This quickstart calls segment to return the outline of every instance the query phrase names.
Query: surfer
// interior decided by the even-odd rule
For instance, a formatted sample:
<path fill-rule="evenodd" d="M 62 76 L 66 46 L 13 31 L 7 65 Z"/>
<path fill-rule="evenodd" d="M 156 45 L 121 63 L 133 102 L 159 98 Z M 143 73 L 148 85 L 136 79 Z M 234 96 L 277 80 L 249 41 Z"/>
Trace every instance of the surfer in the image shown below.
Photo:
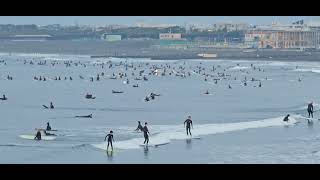
<path fill-rule="evenodd" d="M 77 118 L 92 118 L 92 114 L 84 116 L 74 116 Z"/>
<path fill-rule="evenodd" d="M 144 136 L 145 140 L 144 141 L 144 145 L 146 142 L 147 146 L 149 141 L 149 136 L 150 134 L 147 127 L 147 122 L 145 122 L 145 126 L 143 128 Z"/>
<path fill-rule="evenodd" d="M 153 93 L 151 93 L 150 96 L 153 101 L 155 98 L 155 94 Z"/>
<path fill-rule="evenodd" d="M 143 128 L 140 121 L 138 121 L 138 126 L 135 131 L 139 131 L 139 129 L 142 133 L 144 129 Z"/>
<path fill-rule="evenodd" d="M 313 118 L 313 102 L 312 102 L 308 104 L 308 108 L 307 108 L 309 119 L 311 114 L 312 118 Z"/>
<path fill-rule="evenodd" d="M 0 99 L 3 100 L 7 100 L 7 98 L 3 93 L 3 97 L 1 98 Z"/>
<path fill-rule="evenodd" d="M 50 104 L 50 109 L 54 109 L 53 103 L 51 101 Z"/>
<path fill-rule="evenodd" d="M 109 146 L 110 144 L 111 146 L 112 152 L 113 150 L 112 140 L 114 143 L 113 135 L 113 131 L 109 131 L 111 132 L 107 135 L 106 136 L 104 140 L 105 142 L 107 140 L 108 141 L 107 150 L 108 152 Z"/>
<path fill-rule="evenodd" d="M 187 124 L 186 127 L 186 131 L 188 136 L 189 134 L 189 132 L 192 137 L 192 135 L 190 129 L 191 125 L 193 129 L 192 119 L 191 121 L 191 115 L 190 117 L 189 115 L 187 120 L 185 120 L 184 125 L 184 127 L 186 123 Z"/>
<path fill-rule="evenodd" d="M 41 133 L 39 129 L 36 134 L 34 139 L 37 140 L 41 140 Z"/>
<path fill-rule="evenodd" d="M 290 114 L 289 114 L 286 116 L 285 117 L 283 120 L 283 121 L 288 122 L 289 120 L 289 118 Z"/>
<path fill-rule="evenodd" d="M 49 131 L 51 130 L 51 127 L 48 121 L 47 124 L 46 130 Z"/>
<path fill-rule="evenodd" d="M 203 94 L 209 95 L 210 94 L 208 90 Z"/>

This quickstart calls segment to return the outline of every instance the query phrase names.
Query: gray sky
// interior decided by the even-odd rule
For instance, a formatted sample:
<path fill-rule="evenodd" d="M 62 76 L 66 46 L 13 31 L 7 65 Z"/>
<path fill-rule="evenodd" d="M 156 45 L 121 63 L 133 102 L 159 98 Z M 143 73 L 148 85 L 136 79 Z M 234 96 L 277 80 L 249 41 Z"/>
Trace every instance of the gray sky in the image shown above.
<path fill-rule="evenodd" d="M 74 25 L 76 22 L 81 25 L 101 25 L 112 24 L 135 25 L 137 21 L 141 21 L 153 24 L 175 24 L 182 25 L 185 23 L 208 24 L 212 24 L 218 22 L 230 21 L 233 22 L 245 22 L 251 24 L 269 24 L 273 21 L 279 21 L 282 23 L 290 23 L 297 20 L 304 19 L 307 21 L 312 20 L 316 20 L 320 21 L 320 16 L 0 16 L 0 24 L 33 24 L 42 25 L 53 24 L 70 25 Z"/>

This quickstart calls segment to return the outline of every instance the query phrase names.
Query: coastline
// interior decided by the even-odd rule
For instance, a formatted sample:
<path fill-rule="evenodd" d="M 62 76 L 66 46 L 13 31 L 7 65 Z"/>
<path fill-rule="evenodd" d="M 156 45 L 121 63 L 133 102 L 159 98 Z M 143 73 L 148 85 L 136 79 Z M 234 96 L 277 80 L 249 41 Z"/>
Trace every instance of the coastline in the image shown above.
<path fill-rule="evenodd" d="M 110 57 L 121 58 L 146 58 L 154 60 L 185 60 L 196 59 L 213 60 L 217 59 L 222 60 L 253 60 L 255 61 L 260 60 L 265 61 L 269 60 L 290 61 L 320 61 L 320 51 L 306 52 L 308 51 L 293 50 L 285 49 L 287 50 L 271 49 L 258 49 L 260 50 L 253 49 L 219 48 L 167 48 L 155 46 L 156 42 L 154 41 L 125 41 L 115 42 L 93 41 L 77 41 L 79 42 L 64 40 L 65 41 L 55 40 L 56 41 L 32 42 L 23 42 L 1 41 L 0 50 L 1 53 L 41 54 L 75 55 L 80 56 L 84 55 L 93 58 L 106 58 Z M 214 58 L 203 58 L 197 55 L 200 54 L 215 54 L 218 56 Z"/>

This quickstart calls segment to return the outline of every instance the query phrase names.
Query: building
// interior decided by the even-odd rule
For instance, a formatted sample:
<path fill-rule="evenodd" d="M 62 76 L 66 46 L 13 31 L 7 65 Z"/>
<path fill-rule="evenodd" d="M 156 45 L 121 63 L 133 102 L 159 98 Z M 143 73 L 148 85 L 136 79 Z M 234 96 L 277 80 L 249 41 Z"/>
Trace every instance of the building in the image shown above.
<path fill-rule="evenodd" d="M 245 23 L 217 23 L 213 25 L 213 29 L 216 31 L 225 31 L 229 32 L 234 31 L 244 31 L 248 29 L 249 25 Z"/>
<path fill-rule="evenodd" d="M 121 41 L 122 40 L 122 36 L 120 35 L 116 35 L 104 33 L 103 35 L 102 33 L 101 39 L 103 40 L 112 42 L 113 41 Z"/>
<path fill-rule="evenodd" d="M 245 35 L 245 44 L 250 47 L 263 48 L 269 48 L 290 49 L 296 49 L 315 48 L 319 48 L 320 40 L 320 31 L 303 24 L 282 25 L 278 24 L 273 24 L 270 26 L 257 26 L 254 28 L 247 31 Z"/>
<path fill-rule="evenodd" d="M 181 40 L 181 34 L 179 33 L 160 33 L 159 35 L 159 39 L 164 40 Z"/>

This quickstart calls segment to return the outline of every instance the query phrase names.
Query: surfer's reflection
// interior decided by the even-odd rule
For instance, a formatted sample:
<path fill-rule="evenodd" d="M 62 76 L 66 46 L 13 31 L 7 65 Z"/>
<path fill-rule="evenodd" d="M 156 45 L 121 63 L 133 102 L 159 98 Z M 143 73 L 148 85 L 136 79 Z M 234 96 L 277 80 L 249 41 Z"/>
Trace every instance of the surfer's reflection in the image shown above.
<path fill-rule="evenodd" d="M 148 157 L 149 150 L 147 145 L 146 147 L 145 145 L 144 150 L 144 156 L 147 157 Z"/>
<path fill-rule="evenodd" d="M 192 147 L 192 143 L 191 139 L 186 139 L 186 145 L 187 149 L 191 149 Z"/>
<path fill-rule="evenodd" d="M 308 127 L 309 129 L 313 129 L 313 121 L 308 121 L 307 125 L 308 123 Z"/>
<path fill-rule="evenodd" d="M 113 159 L 113 151 L 106 151 L 108 159 L 108 160 L 112 161 Z"/>

